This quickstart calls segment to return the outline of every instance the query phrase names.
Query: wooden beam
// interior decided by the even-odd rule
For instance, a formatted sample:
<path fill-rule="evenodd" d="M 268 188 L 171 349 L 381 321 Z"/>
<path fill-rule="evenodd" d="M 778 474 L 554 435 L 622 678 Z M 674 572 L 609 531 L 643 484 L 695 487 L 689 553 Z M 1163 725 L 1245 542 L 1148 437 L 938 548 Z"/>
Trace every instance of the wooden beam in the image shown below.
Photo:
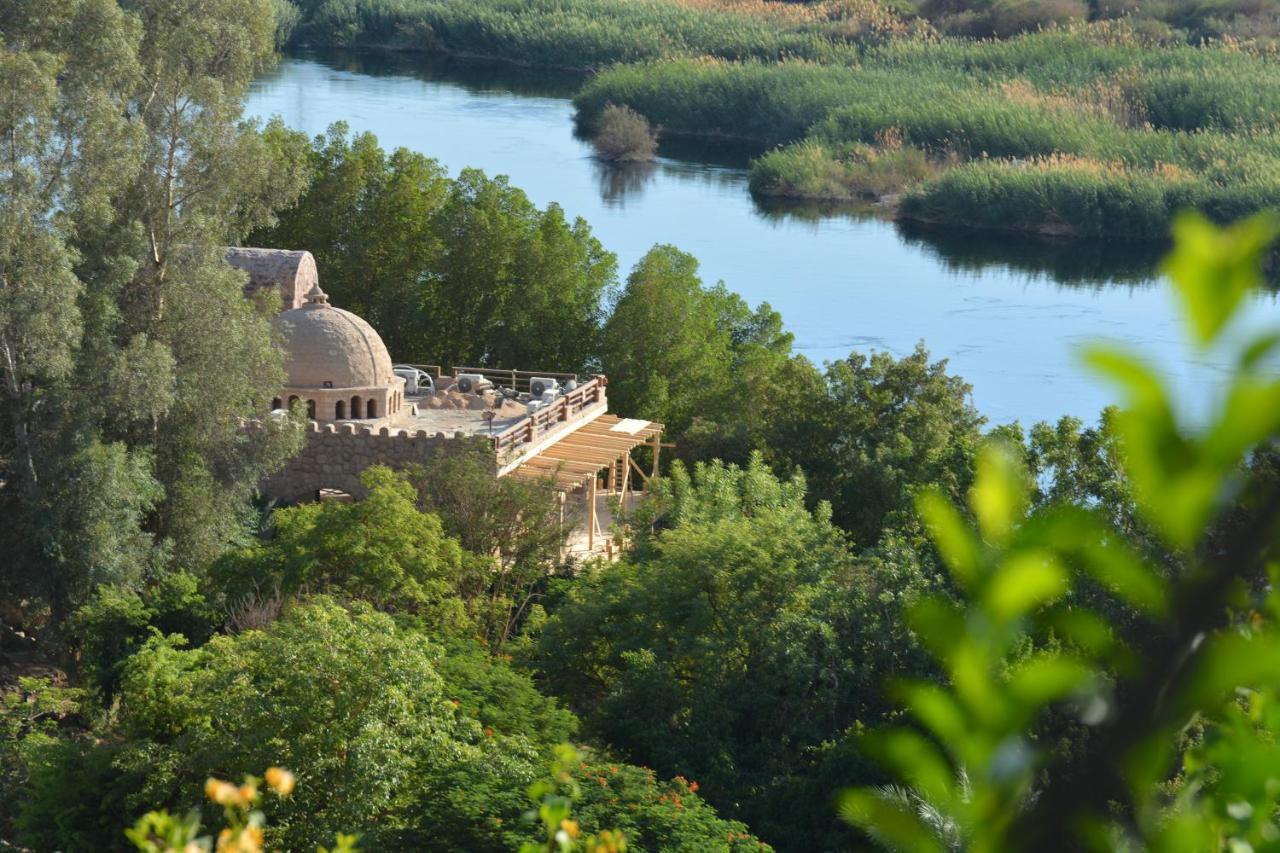
<path fill-rule="evenodd" d="M 588 548 L 589 552 L 594 550 L 596 518 L 597 478 L 594 474 L 589 480 L 587 497 L 588 503 Z"/>

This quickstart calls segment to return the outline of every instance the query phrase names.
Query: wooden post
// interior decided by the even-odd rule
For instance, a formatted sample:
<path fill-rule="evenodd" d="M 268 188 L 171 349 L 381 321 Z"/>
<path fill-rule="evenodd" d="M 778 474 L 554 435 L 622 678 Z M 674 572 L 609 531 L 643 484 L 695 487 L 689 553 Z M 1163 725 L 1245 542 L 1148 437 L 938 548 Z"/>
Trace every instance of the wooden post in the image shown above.
<path fill-rule="evenodd" d="M 659 476 L 659 459 L 661 447 L 661 439 L 660 434 L 656 434 L 653 438 L 653 465 L 652 476 Z"/>
<path fill-rule="evenodd" d="M 593 553 L 594 547 L 596 519 L 597 475 L 593 473 L 590 478 L 587 497 L 588 501 L 588 551 Z"/>

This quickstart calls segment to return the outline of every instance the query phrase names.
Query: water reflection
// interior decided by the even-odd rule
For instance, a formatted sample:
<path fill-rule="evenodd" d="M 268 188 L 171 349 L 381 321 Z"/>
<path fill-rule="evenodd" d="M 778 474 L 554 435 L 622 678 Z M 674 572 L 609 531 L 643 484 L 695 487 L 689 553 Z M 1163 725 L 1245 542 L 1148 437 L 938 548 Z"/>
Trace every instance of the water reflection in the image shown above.
<path fill-rule="evenodd" d="M 600 196 L 606 206 L 621 210 L 625 209 L 628 196 L 635 197 L 653 180 L 658 168 L 654 162 L 633 162 L 627 163 L 609 162 L 594 158 L 593 162 L 599 185 Z"/>
<path fill-rule="evenodd" d="M 933 227 L 910 222 L 896 222 L 895 227 L 906 244 L 919 246 L 939 261 L 944 268 L 954 272 L 977 273 L 996 268 L 1025 273 L 1069 287 L 1082 287 L 1101 291 L 1119 284 L 1147 287 L 1157 284 L 1158 264 L 1167 247 L 1159 244 L 1129 244 L 1092 241 L 1068 241 L 983 233 Z"/>

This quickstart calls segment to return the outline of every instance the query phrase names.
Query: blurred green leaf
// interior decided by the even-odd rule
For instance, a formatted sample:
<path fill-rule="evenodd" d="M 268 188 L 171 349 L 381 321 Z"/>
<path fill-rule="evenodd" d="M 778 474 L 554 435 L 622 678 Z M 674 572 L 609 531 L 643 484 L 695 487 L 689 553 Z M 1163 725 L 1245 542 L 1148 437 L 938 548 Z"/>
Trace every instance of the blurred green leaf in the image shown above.
<path fill-rule="evenodd" d="M 926 490 L 917 499 L 917 508 L 944 561 L 961 587 L 972 588 L 976 584 L 979 574 L 980 552 L 979 546 L 971 530 L 949 500 L 936 490 Z"/>
<path fill-rule="evenodd" d="M 912 709 L 916 716 L 944 743 L 957 743 L 963 741 L 967 734 L 967 722 L 963 710 L 949 693 L 939 685 L 929 682 L 907 682 L 898 685 L 895 692 L 903 703 Z"/>
<path fill-rule="evenodd" d="M 987 444 L 981 451 L 976 462 L 976 479 L 968 497 L 982 535 L 992 544 L 1004 544 L 1015 524 L 1022 519 L 1028 504 L 1026 479 L 1008 449 L 999 444 Z"/>
<path fill-rule="evenodd" d="M 1087 683 L 1091 676 L 1091 669 L 1081 661 L 1061 654 L 1042 652 L 1028 657 L 1018 664 L 1009 680 L 1009 689 L 1024 705 L 1036 708 L 1069 695 Z"/>
<path fill-rule="evenodd" d="M 1164 262 L 1164 270 L 1170 277 L 1181 300 L 1193 338 L 1201 346 L 1211 343 L 1229 321 L 1247 292 L 1260 283 L 1260 254 L 1280 232 L 1280 224 L 1273 213 L 1259 214 L 1224 228 L 1216 226 L 1199 213 L 1185 212 L 1173 224 L 1174 248 Z"/>
<path fill-rule="evenodd" d="M 862 829 L 891 848 L 912 853 L 941 853 L 941 845 L 917 815 L 904 805 L 888 801 L 876 791 L 867 789 L 855 789 L 842 792 L 837 799 L 839 813 L 844 820 Z"/>
<path fill-rule="evenodd" d="M 1012 554 L 993 577 L 986 593 L 986 603 L 993 616 L 1000 620 L 1008 620 L 1020 617 L 1037 607 L 1055 600 L 1065 593 L 1069 586 L 1067 572 L 1055 555 L 1046 550 L 1028 550 Z"/>
<path fill-rule="evenodd" d="M 872 734 L 865 741 L 866 750 L 879 760 L 883 765 L 929 801 L 941 805 L 949 803 L 953 797 L 952 784 L 955 774 L 950 765 L 936 746 L 919 733 L 911 729 L 899 728 Z"/>

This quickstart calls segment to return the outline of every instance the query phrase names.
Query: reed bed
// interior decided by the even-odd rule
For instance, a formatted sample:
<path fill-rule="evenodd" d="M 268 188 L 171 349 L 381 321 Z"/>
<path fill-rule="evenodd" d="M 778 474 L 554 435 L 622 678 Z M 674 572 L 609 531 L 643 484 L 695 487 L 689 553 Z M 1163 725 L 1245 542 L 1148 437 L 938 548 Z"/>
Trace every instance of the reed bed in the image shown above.
<path fill-rule="evenodd" d="M 1193 205 L 1223 220 L 1280 202 L 1280 63 L 1274 53 L 1233 43 L 1199 46 L 1155 42 L 1120 21 L 1067 26 L 996 41 L 941 37 L 922 21 L 905 19 L 880 0 L 840 0 L 802 5 L 753 0 L 304 0 L 300 36 L 311 43 L 372 44 L 498 57 L 530 64 L 600 70 L 586 81 L 575 100 L 579 125 L 590 130 L 607 104 L 629 107 L 671 136 L 697 136 L 755 143 L 767 152 L 753 165 L 752 188 L 757 194 L 833 198 L 905 192 L 900 211 L 905 217 L 1130 240 L 1162 239 L 1174 210 Z"/>

